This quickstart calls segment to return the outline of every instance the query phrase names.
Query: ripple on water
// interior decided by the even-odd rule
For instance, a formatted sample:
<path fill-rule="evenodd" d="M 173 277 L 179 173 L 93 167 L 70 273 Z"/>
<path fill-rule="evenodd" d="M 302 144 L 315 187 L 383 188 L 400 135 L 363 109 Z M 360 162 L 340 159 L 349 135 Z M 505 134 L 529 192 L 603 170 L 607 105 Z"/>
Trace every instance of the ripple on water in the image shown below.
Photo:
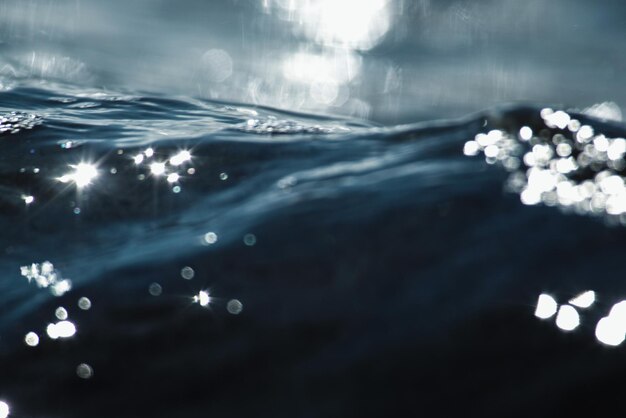
<path fill-rule="evenodd" d="M 0 115 L 0 136 L 4 134 L 15 134 L 23 130 L 29 130 L 42 123 L 43 119 L 42 117 L 38 115 L 14 111 Z"/>

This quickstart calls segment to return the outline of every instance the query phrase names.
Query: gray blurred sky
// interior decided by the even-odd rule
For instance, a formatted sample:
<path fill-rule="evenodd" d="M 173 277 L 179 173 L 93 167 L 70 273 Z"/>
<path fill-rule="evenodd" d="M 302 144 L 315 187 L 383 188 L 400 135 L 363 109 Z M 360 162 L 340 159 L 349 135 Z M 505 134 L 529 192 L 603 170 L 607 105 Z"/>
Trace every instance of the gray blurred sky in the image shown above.
<path fill-rule="evenodd" d="M 626 104 L 626 42 L 626 3 L 621 1 L 539 0 L 208 0 L 1 0 L 0 5 L 0 75 L 6 81 L 17 76 L 52 79 L 102 87 L 188 95 L 299 110 L 369 118 L 385 124 L 458 116 L 496 104 L 512 102 L 545 102 L 583 107 L 606 100 Z"/>

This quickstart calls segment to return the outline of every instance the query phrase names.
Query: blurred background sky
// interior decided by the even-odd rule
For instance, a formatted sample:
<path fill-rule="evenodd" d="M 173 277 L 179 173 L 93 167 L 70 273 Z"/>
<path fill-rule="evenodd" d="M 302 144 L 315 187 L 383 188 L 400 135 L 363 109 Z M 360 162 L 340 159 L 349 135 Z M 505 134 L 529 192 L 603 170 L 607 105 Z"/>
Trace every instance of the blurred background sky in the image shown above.
<path fill-rule="evenodd" d="M 7 89 L 19 78 L 54 79 L 79 85 L 197 97 L 370 119 L 387 125 L 437 118 L 456 117 L 500 103 L 518 102 L 549 103 L 583 108 L 605 100 L 625 105 L 626 55 L 626 3 L 619 0 L 584 1 L 576 0 L 126 0 L 0 0 L 0 84 Z"/>

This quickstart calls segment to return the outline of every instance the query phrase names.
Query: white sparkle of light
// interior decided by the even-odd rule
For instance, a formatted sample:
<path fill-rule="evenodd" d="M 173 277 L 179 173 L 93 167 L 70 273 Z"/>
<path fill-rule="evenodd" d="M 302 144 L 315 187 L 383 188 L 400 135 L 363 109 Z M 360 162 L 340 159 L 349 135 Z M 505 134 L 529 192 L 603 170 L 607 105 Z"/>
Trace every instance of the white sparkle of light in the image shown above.
<path fill-rule="evenodd" d="M 559 309 L 556 320 L 556 326 L 565 331 L 571 331 L 575 329 L 579 326 L 580 322 L 580 318 L 578 313 L 575 308 L 569 305 L 562 305 Z"/>
<path fill-rule="evenodd" d="M 27 333 L 24 340 L 27 345 L 33 347 L 37 346 L 39 343 L 39 339 L 38 335 L 34 332 L 31 332 Z"/>
<path fill-rule="evenodd" d="M 501 131 L 497 130 L 492 130 L 485 134 L 480 134 L 476 135 L 475 140 L 481 147 L 486 147 L 490 145 L 494 145 L 501 139 L 503 135 Z"/>
<path fill-rule="evenodd" d="M 544 144 L 537 144 L 532 147 L 532 152 L 534 156 L 536 161 L 544 163 L 548 163 L 553 156 L 553 152 L 552 148 L 548 145 Z"/>
<path fill-rule="evenodd" d="M 576 170 L 578 167 L 575 161 L 572 157 L 568 158 L 559 158 L 556 162 L 555 166 L 556 170 L 560 173 L 567 174 L 571 172 Z"/>
<path fill-rule="evenodd" d="M 591 291 L 585 291 L 569 301 L 569 304 L 583 309 L 588 308 L 592 305 L 595 301 L 596 296 L 594 291 L 590 290 Z"/>
<path fill-rule="evenodd" d="M 30 195 L 23 195 L 22 198 L 24 200 L 25 204 L 29 205 L 29 204 L 33 203 L 35 199 L 34 196 Z"/>
<path fill-rule="evenodd" d="M 527 188 L 521 192 L 520 197 L 521 202 L 526 205 L 535 205 L 541 202 L 541 192 L 535 189 Z"/>
<path fill-rule="evenodd" d="M 540 112 L 541 117 L 544 119 L 554 112 L 554 110 L 550 108 L 543 108 Z"/>
<path fill-rule="evenodd" d="M 558 111 L 546 115 L 542 115 L 543 119 L 547 126 L 552 128 L 557 127 L 560 129 L 565 129 L 568 125 L 571 119 L 569 115 L 563 111 Z"/>
<path fill-rule="evenodd" d="M 623 157 L 626 152 L 626 140 L 622 138 L 617 138 L 609 145 L 607 152 L 607 156 L 612 160 L 617 160 Z"/>
<path fill-rule="evenodd" d="M 621 301 L 613 305 L 608 316 L 600 319 L 596 327 L 595 334 L 597 339 L 605 345 L 616 346 L 622 344 L 626 337 L 626 301 Z"/>
<path fill-rule="evenodd" d="M 610 144 L 608 139 L 603 135 L 598 135 L 598 136 L 594 138 L 593 143 L 597 151 L 604 152 L 606 152 L 609 148 Z"/>
<path fill-rule="evenodd" d="M 144 160 L 144 155 L 142 154 L 138 154 L 133 157 L 134 164 L 135 163 L 137 165 L 141 164 Z"/>
<path fill-rule="evenodd" d="M 147 148 L 144 152 L 144 153 L 147 158 L 151 158 L 154 154 L 154 150 L 151 148 Z"/>
<path fill-rule="evenodd" d="M 74 181 L 78 187 L 83 187 L 89 185 L 94 178 L 97 177 L 98 173 L 94 165 L 86 163 L 80 163 L 75 166 Z"/>
<path fill-rule="evenodd" d="M 191 153 L 187 150 L 183 150 L 178 153 L 170 158 L 169 163 L 174 166 L 178 166 L 182 164 L 191 160 Z"/>
<path fill-rule="evenodd" d="M 216 242 L 217 242 L 218 237 L 216 233 L 214 232 L 207 232 L 204 236 L 204 242 L 207 244 L 213 244 Z"/>
<path fill-rule="evenodd" d="M 545 294 L 541 294 L 538 299 L 537 306 L 535 312 L 535 316 L 542 319 L 547 319 L 551 317 L 556 313 L 557 309 L 557 304 L 555 300 L 552 296 Z"/>
<path fill-rule="evenodd" d="M 484 149 L 484 153 L 487 158 L 496 158 L 499 153 L 499 147 L 496 145 L 489 145 Z"/>
<path fill-rule="evenodd" d="M 61 296 L 68 291 L 71 290 L 72 284 L 70 279 L 63 279 L 59 271 L 55 269 L 53 264 L 48 261 L 44 261 L 42 264 L 34 263 L 29 266 L 21 266 L 20 271 L 21 275 L 28 279 L 29 283 L 33 280 L 39 288 L 49 288 L 50 292 L 55 296 Z"/>
<path fill-rule="evenodd" d="M 44 261 L 41 265 L 41 274 L 45 275 L 49 275 L 53 273 L 55 269 L 54 270 L 54 266 L 51 262 L 47 261 Z M 35 268 L 35 271 L 37 265 L 32 263 L 31 268 L 31 269 Z"/>
<path fill-rule="evenodd" d="M 68 338 L 74 336 L 76 332 L 76 327 L 72 322 L 65 320 L 66 321 L 61 321 L 54 324 L 49 324 L 46 329 L 48 336 L 52 339 L 64 338 Z"/>
<path fill-rule="evenodd" d="M 0 418 L 6 418 L 8 417 L 10 413 L 10 409 L 8 404 L 6 402 L 2 401 L 0 401 Z"/>
<path fill-rule="evenodd" d="M 82 162 L 76 165 L 70 165 L 70 167 L 74 168 L 74 172 L 66 174 L 57 179 L 61 182 L 64 183 L 74 182 L 77 187 L 81 188 L 91 184 L 92 180 L 98 176 L 98 172 L 94 164 L 86 163 L 82 163 Z"/>
<path fill-rule="evenodd" d="M 150 166 L 150 170 L 153 175 L 158 176 L 163 175 L 165 172 L 165 163 L 159 162 L 153 162 Z"/>
<path fill-rule="evenodd" d="M 177 173 L 172 173 L 167 176 L 167 182 L 171 183 L 175 183 L 179 181 L 180 177 L 181 176 Z"/>
<path fill-rule="evenodd" d="M 50 286 L 50 290 L 53 295 L 59 297 L 71 290 L 72 286 L 72 281 L 68 279 L 65 279 L 57 281 Z"/>
<path fill-rule="evenodd" d="M 582 125 L 578 131 L 577 130 L 576 138 L 578 142 L 584 143 L 590 140 L 594 133 L 594 131 L 592 127 L 587 125 Z"/>
<path fill-rule="evenodd" d="M 604 193 L 609 194 L 618 194 L 623 191 L 625 186 L 624 181 L 622 177 L 618 175 L 612 175 L 605 178 L 600 181 L 600 187 Z"/>
<path fill-rule="evenodd" d="M 608 317 L 615 318 L 618 320 L 623 323 L 626 323 L 626 301 L 622 301 L 615 304 L 614 305 L 611 309 Z"/>
<path fill-rule="evenodd" d="M 527 166 L 532 167 L 536 165 L 535 156 L 532 152 L 528 152 L 524 154 L 523 159 L 524 162 Z"/>
<path fill-rule="evenodd" d="M 610 316 L 600 319 L 596 327 L 595 335 L 598 340 L 604 344 L 611 346 L 618 346 L 625 340 L 625 333 L 624 324 L 617 319 L 609 315 Z"/>
<path fill-rule="evenodd" d="M 614 195 L 610 195 L 606 200 L 605 205 L 605 209 L 607 214 L 614 215 L 619 215 L 626 212 L 626 190 Z"/>
<path fill-rule="evenodd" d="M 556 187 L 557 181 L 557 177 L 549 170 L 544 170 L 533 167 L 528 172 L 528 180 L 529 188 L 533 188 L 538 190 L 540 192 L 547 192 L 552 190 Z"/>
<path fill-rule="evenodd" d="M 556 148 L 556 150 L 557 154 L 561 157 L 567 157 L 571 155 L 572 149 L 571 145 L 567 143 L 559 143 Z"/>
<path fill-rule="evenodd" d="M 57 339 L 59 338 L 58 333 L 56 329 L 56 324 L 51 323 L 47 325 L 46 332 L 49 338 L 53 339 Z"/>
<path fill-rule="evenodd" d="M 579 121 L 575 119 L 571 119 L 569 123 L 568 124 L 568 129 L 572 132 L 577 132 L 580 128 L 581 125 Z"/>
<path fill-rule="evenodd" d="M 480 149 L 479 145 L 476 141 L 470 140 L 472 141 L 467 141 L 464 145 L 463 153 L 467 156 L 473 156 L 477 155 Z"/>
<path fill-rule="evenodd" d="M 194 296 L 193 300 L 195 303 L 199 303 L 201 306 L 205 307 L 209 305 L 210 301 L 210 297 L 208 292 L 203 290 L 202 290 L 197 294 L 199 295 Z"/>
<path fill-rule="evenodd" d="M 579 201 L 581 200 L 581 197 L 576 186 L 571 182 L 563 181 L 558 183 L 556 189 L 559 202 L 564 205 Z"/>
<path fill-rule="evenodd" d="M 527 126 L 523 126 L 520 130 L 519 132 L 519 136 L 521 140 L 528 141 L 532 138 L 533 132 L 531 128 Z"/>

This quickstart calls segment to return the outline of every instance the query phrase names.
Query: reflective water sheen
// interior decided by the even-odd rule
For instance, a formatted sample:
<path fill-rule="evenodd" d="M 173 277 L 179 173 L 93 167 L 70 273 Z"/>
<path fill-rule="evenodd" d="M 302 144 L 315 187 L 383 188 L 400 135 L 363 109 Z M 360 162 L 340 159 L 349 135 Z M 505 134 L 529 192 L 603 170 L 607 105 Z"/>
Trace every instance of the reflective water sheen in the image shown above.
<path fill-rule="evenodd" d="M 608 158 L 608 152 L 625 131 L 620 124 L 585 113 L 559 111 L 563 120 L 550 119 L 542 107 L 497 108 L 460 120 L 382 128 L 358 120 L 334 119 L 197 99 L 118 94 L 107 90 L 77 94 L 74 86 L 55 83 L 21 84 L 2 94 L 9 107 L 24 112 L 2 136 L 2 254 L 4 319 L 0 323 L 3 396 L 24 413 L 82 417 L 96 404 L 106 414 L 150 404 L 150 398 L 172 396 L 172 386 L 186 389 L 159 406 L 173 412 L 186 403 L 185 415 L 195 416 L 205 409 L 193 388 L 209 386 L 219 394 L 208 398 L 218 413 L 232 409 L 228 396 L 244 396 L 260 406 L 267 399 L 284 399 L 271 388 L 242 384 L 275 375 L 277 387 L 304 402 L 313 393 L 348 409 L 356 404 L 380 409 L 412 384 L 397 384 L 391 393 L 380 386 L 404 367 L 433 379 L 441 370 L 437 362 L 460 361 L 464 368 L 480 367 L 503 385 L 514 384 L 498 372 L 502 364 L 496 355 L 475 363 L 473 351 L 532 353 L 534 367 L 551 367 L 538 345 L 554 344 L 565 355 L 572 344 L 587 347 L 595 338 L 602 348 L 620 346 L 626 332 L 618 298 L 626 297 L 618 254 L 625 245 L 621 219 L 608 211 L 559 213 L 574 204 L 558 193 L 560 181 L 569 181 L 579 195 L 590 181 L 598 193 L 614 193 L 605 180 L 614 177 L 623 182 L 620 152 Z M 557 177 L 548 189 L 541 184 L 541 204 L 529 207 L 522 194 L 536 183 L 532 168 L 515 188 L 510 177 L 530 160 L 523 153 L 537 154 L 533 165 Z M 547 160 L 571 155 L 595 157 L 588 171 L 561 171 Z M 583 139 L 590 147 L 571 142 L 566 131 L 574 117 L 594 135 Z M 463 400 L 465 388 L 459 368 L 445 366 L 444 374 L 457 382 L 445 386 Z M 355 397 L 337 398 L 335 378 L 354 386 Z M 534 315 L 556 325 L 544 329 L 532 319 L 534 295 L 541 293 Z M 445 391 L 437 382 L 422 388 L 434 401 Z M 291 378 L 312 385 L 308 390 L 292 388 Z M 520 161 L 515 167 L 505 162 L 519 149 Z M 585 361 L 602 361 L 608 353 L 598 351 Z M 566 344 L 556 329 L 566 331 L 575 339 Z M 555 157 L 563 143 L 569 143 L 568 155 Z M 371 361 L 385 361 L 384 369 L 371 370 Z M 607 363 L 603 373 L 610 377 L 615 363 Z M 544 196 L 557 188 L 555 204 Z M 59 399 L 65 399 L 68 408 L 54 409 Z M 487 159 L 466 156 L 483 152 Z M 52 368 L 57 372 L 31 378 Z"/>

